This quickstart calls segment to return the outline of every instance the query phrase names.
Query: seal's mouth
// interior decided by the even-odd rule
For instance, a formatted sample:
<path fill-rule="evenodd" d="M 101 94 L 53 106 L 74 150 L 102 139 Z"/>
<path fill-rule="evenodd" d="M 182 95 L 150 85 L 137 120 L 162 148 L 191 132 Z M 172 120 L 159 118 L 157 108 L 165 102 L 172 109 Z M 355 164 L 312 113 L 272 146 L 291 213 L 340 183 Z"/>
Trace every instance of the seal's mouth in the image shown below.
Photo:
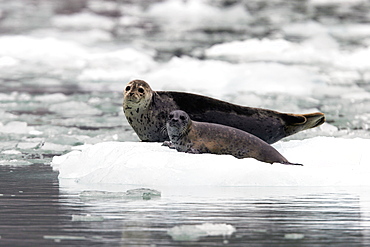
<path fill-rule="evenodd" d="M 180 121 L 177 120 L 179 119 L 171 119 L 167 122 L 167 126 L 174 128 L 180 129 L 183 125 Z"/>
<path fill-rule="evenodd" d="M 135 95 L 125 95 L 125 101 L 132 103 L 139 103 L 142 99 L 142 98 Z"/>

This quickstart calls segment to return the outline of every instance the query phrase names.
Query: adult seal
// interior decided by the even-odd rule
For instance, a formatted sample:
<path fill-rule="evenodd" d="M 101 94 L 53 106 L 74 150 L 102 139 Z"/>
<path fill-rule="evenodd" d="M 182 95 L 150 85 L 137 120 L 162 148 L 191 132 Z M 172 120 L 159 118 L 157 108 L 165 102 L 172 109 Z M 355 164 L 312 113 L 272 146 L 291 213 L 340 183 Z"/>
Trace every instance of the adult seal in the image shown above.
<path fill-rule="evenodd" d="M 244 131 L 231 127 L 218 124 L 192 121 L 187 113 L 181 110 L 177 110 L 170 113 L 166 126 L 171 143 L 166 141 L 164 144 L 175 148 L 177 151 L 191 153 L 201 153 L 224 154 L 232 155 L 237 158 L 254 158 L 260 161 L 270 163 L 279 163 L 291 165 L 301 165 L 291 163 L 274 148 L 259 138 Z"/>
<path fill-rule="evenodd" d="M 300 131 L 316 127 L 325 122 L 325 117 L 323 113 L 299 114 L 290 114 L 264 109 L 241 106 L 201 95 L 181 92 L 167 91 L 153 91 L 147 82 L 140 80 L 133 80 L 127 84 L 124 90 L 123 109 L 125 115 L 129 123 L 142 141 L 157 142 L 161 142 L 169 139 L 168 135 L 165 129 L 167 119 L 170 112 L 174 110 L 182 110 L 186 112 L 192 120 L 202 122 L 216 123 L 236 128 L 250 133 L 271 144 L 285 137 L 296 133 Z"/>

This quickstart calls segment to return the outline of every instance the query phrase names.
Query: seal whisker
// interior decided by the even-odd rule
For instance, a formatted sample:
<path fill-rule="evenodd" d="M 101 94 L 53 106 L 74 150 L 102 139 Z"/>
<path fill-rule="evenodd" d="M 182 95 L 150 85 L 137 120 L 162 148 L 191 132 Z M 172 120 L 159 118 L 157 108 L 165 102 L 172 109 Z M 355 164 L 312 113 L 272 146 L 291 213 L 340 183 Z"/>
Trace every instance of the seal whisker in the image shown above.
<path fill-rule="evenodd" d="M 163 125 L 160 129 L 160 133 L 164 135 L 167 135 L 167 129 L 166 125 Z"/>

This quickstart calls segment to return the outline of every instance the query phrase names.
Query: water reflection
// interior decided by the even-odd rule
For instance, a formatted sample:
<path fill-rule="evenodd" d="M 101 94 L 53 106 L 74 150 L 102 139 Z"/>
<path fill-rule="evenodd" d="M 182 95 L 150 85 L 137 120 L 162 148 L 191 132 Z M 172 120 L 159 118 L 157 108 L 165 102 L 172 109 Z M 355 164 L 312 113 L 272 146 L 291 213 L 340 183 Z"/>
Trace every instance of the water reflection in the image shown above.
<path fill-rule="evenodd" d="M 356 188 L 294 188 L 290 187 L 198 188 L 160 188 L 162 195 L 148 200 L 138 197 L 123 197 L 121 193 L 130 188 L 126 186 L 109 187 L 112 192 L 110 197 L 103 197 L 99 194 L 89 194 L 89 198 L 80 195 L 82 191 L 94 191 L 93 185 L 80 188 L 72 183 L 59 186 L 57 175 L 48 165 L 33 165 L 25 167 L 0 166 L 0 195 L 0 246 L 20 246 L 24 245 L 51 246 L 55 244 L 69 246 L 89 246 L 94 243 L 109 246 L 180 246 L 184 245 L 197 246 L 208 246 L 226 244 L 230 246 L 238 246 L 248 244 L 255 246 L 265 246 L 278 244 L 282 246 L 321 246 L 325 245 L 346 246 L 364 246 L 370 243 L 370 201 L 364 189 Z M 237 229 L 230 235 L 215 235 L 204 233 L 191 241 L 175 241 L 168 231 L 176 226 L 204 226 L 204 224 L 229 225 Z M 184 235 L 200 234 L 189 230 Z"/>

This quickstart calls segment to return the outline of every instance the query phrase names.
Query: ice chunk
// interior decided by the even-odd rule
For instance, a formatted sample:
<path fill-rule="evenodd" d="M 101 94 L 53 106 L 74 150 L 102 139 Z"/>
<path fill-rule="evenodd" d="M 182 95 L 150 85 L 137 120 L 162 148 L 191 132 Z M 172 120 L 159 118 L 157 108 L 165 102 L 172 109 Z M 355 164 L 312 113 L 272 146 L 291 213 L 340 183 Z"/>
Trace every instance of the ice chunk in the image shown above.
<path fill-rule="evenodd" d="M 41 63 L 50 66 L 54 66 L 57 68 L 81 68 L 81 60 L 88 55 L 87 51 L 77 44 L 72 42 L 62 41 L 52 38 L 35 38 L 24 36 L 2 36 L 0 39 L 0 56 L 6 56 L 11 57 L 20 61 L 31 63 Z"/>
<path fill-rule="evenodd" d="M 366 0 L 310 0 L 309 3 L 316 6 L 336 5 L 344 5 L 342 4 L 349 5 L 354 5 L 364 3 L 366 3 Z"/>
<path fill-rule="evenodd" d="M 289 239 L 294 240 L 302 239 L 306 236 L 304 234 L 296 233 L 292 233 L 288 234 L 285 234 L 284 237 L 285 239 Z"/>
<path fill-rule="evenodd" d="M 79 115 L 97 115 L 102 114 L 102 111 L 89 105 L 86 103 L 78 101 L 67 101 L 69 102 L 58 103 L 52 104 L 49 108 L 50 111 L 56 112 L 63 116 L 75 117 Z"/>
<path fill-rule="evenodd" d="M 219 224 L 206 223 L 199 225 L 186 225 L 176 226 L 170 229 L 166 232 L 171 236 L 173 240 L 178 241 L 198 241 L 201 237 L 212 236 L 222 236 L 224 237 L 232 235 L 236 230 L 232 225 L 226 224 Z"/>
<path fill-rule="evenodd" d="M 242 25 L 250 19 L 249 15 L 245 8 L 240 4 L 237 4 L 231 7 L 222 9 L 209 5 L 203 0 L 191 0 L 187 1 L 175 0 L 167 0 L 167 1 L 156 3 L 151 5 L 147 12 L 148 16 L 156 18 L 161 21 L 166 23 L 165 28 L 174 29 L 191 29 L 195 27 L 215 26 L 219 28 Z"/>
<path fill-rule="evenodd" d="M 144 188 L 139 188 L 137 189 L 132 189 L 127 191 L 126 193 L 127 197 L 132 198 L 141 198 L 145 200 L 149 200 L 153 198 L 160 197 L 161 197 L 161 192 L 156 190 Z"/>
<path fill-rule="evenodd" d="M 322 48 L 322 42 L 315 41 L 314 44 L 308 43 L 301 44 L 295 43 L 282 39 L 271 40 L 266 38 L 261 40 L 257 39 L 250 39 L 243 41 L 233 41 L 228 43 L 218 44 L 215 45 L 206 50 L 205 53 L 208 58 L 217 58 L 237 62 L 260 61 L 268 61 L 289 63 L 310 64 L 318 63 L 331 64 L 333 59 L 335 59 L 338 55 L 337 53 L 330 50 L 317 49 L 317 45 L 312 45 L 315 44 L 320 44 Z M 334 42 L 332 39 L 328 40 L 329 38 L 325 36 L 326 42 Z M 321 37 L 319 41 L 323 40 Z"/>
<path fill-rule="evenodd" d="M 70 147 L 72 146 L 66 145 L 57 144 L 49 142 L 45 142 L 41 148 L 43 150 L 61 151 L 63 152 L 64 151 L 68 151 L 72 148 Z"/>
<path fill-rule="evenodd" d="M 68 98 L 65 94 L 59 93 L 56 93 L 52 94 L 48 94 L 36 96 L 33 98 L 37 101 L 44 102 L 56 102 L 67 101 L 68 99 Z"/>
<path fill-rule="evenodd" d="M 22 154 L 20 151 L 16 150 L 5 150 L 1 152 L 2 154 L 13 155 Z"/>
<path fill-rule="evenodd" d="M 34 129 L 36 128 L 32 127 L 29 127 L 27 123 L 25 122 L 17 121 L 13 121 L 3 125 L 4 124 L 0 123 L 0 132 L 6 133 L 23 134 L 39 135 L 43 133 Z"/>
<path fill-rule="evenodd" d="M 77 78 L 81 81 L 99 81 L 103 80 L 116 81 L 120 81 L 120 82 L 124 79 L 129 79 L 135 76 L 145 73 L 156 66 L 156 62 L 152 58 L 153 54 L 149 51 L 140 51 L 133 48 L 127 48 L 103 53 L 105 52 L 90 55 L 86 60 L 87 64 L 87 68 L 81 72 L 81 75 Z"/>
<path fill-rule="evenodd" d="M 85 191 L 81 192 L 79 196 L 82 198 L 97 198 L 104 199 L 111 198 L 132 199 L 140 199 L 149 200 L 153 198 L 156 198 L 161 196 L 161 192 L 156 190 L 145 188 L 139 188 L 137 189 L 132 189 L 125 192 L 119 192 L 97 191 Z"/>
<path fill-rule="evenodd" d="M 328 30 L 325 26 L 317 22 L 313 21 L 307 21 L 309 22 L 297 23 L 292 23 L 287 25 L 282 28 L 282 30 L 286 35 L 291 36 L 311 37 L 315 36 L 319 34 L 326 34 Z"/>
<path fill-rule="evenodd" d="M 104 217 L 102 216 L 94 216 L 90 214 L 86 214 L 88 215 L 72 215 L 72 221 L 80 221 L 97 222 L 104 221 Z"/>
<path fill-rule="evenodd" d="M 310 95 L 312 91 L 315 87 L 321 87 L 327 78 L 308 68 L 274 63 L 245 63 L 235 64 L 222 61 L 207 60 L 205 61 L 186 57 L 174 58 L 151 73 L 147 74 L 146 78 L 151 84 L 155 91 L 157 87 L 162 90 L 178 90 L 190 92 L 207 92 L 208 95 L 216 97 L 223 97 L 226 95 L 232 95 L 236 92 L 279 93 L 305 95 Z M 189 77 L 188 74 L 190 70 L 195 76 Z"/>
<path fill-rule="evenodd" d="M 342 39 L 348 39 L 352 40 L 357 39 L 362 39 L 370 37 L 370 25 L 368 24 L 361 24 L 357 23 L 355 24 L 343 24 L 335 26 L 330 27 L 329 30 L 330 34 L 336 37 L 338 37 Z"/>
<path fill-rule="evenodd" d="M 354 52 L 343 54 L 343 55 L 340 60 L 336 61 L 336 65 L 342 67 L 346 69 L 352 69 L 359 70 L 363 72 L 368 71 L 370 71 L 370 58 L 369 60 L 370 54 L 370 46 L 366 47 L 368 48 L 362 48 L 354 51 Z"/>
<path fill-rule="evenodd" d="M 111 31 L 115 24 L 113 19 L 92 13 L 86 12 L 81 12 L 83 13 L 78 13 L 70 15 L 60 15 L 54 16 L 52 20 L 52 24 L 56 27 L 66 29 L 74 29 L 78 30 L 89 29 L 94 29 L 96 28 Z"/>
<path fill-rule="evenodd" d="M 20 63 L 19 62 L 17 59 L 16 59 L 12 57 L 8 56 L 4 56 L 0 57 L 0 68 L 3 67 L 9 67 L 14 66 Z"/>
<path fill-rule="evenodd" d="M 182 153 L 163 147 L 158 143 L 120 142 L 108 142 L 92 145 L 81 151 L 76 151 L 53 159 L 52 166 L 58 166 L 60 179 L 78 179 L 79 183 L 100 184 L 126 184 L 145 186 L 262 186 L 370 186 L 370 166 L 369 139 L 346 139 L 326 137 L 318 137 L 299 141 L 279 142 L 272 145 L 290 161 L 304 164 L 304 167 L 291 166 L 276 164 L 271 165 L 252 159 L 237 159 L 229 155 L 197 154 Z"/>
<path fill-rule="evenodd" d="M 46 239 L 57 240 L 61 241 L 62 240 L 84 240 L 87 238 L 83 236 L 79 236 L 63 235 L 44 235 L 43 238 Z"/>
<path fill-rule="evenodd" d="M 33 163 L 26 160 L 21 160 L 13 159 L 11 160 L 0 160 L 0 167 L 1 165 L 12 166 L 23 166 L 30 165 Z"/>

